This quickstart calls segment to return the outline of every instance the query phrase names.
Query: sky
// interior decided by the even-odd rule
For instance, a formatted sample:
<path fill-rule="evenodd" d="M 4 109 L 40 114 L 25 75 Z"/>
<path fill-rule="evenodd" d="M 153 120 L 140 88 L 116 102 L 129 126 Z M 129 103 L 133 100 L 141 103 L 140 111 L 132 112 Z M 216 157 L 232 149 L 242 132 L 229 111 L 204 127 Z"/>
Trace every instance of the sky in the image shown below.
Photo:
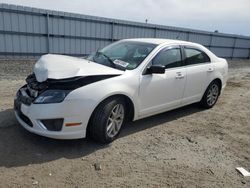
<path fill-rule="evenodd" d="M 39 8 L 70 12 L 103 17 L 127 20 L 131 21 L 144 22 L 148 18 L 148 23 L 165 25 L 210 31 L 214 31 L 217 30 L 222 33 L 227 33 L 250 36 L 250 0 L 0 0 L 0 3 L 14 4 Z"/>

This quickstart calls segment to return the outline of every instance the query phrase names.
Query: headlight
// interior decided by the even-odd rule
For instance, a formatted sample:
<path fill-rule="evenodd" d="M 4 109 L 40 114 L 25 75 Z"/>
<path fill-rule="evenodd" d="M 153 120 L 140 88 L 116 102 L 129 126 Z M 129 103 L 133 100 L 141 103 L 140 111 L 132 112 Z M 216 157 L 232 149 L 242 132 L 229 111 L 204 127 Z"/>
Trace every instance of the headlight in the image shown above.
<path fill-rule="evenodd" d="M 62 102 L 70 91 L 71 90 L 48 90 L 44 92 L 37 97 L 34 102 L 36 104 L 41 104 L 54 103 L 58 103 Z"/>

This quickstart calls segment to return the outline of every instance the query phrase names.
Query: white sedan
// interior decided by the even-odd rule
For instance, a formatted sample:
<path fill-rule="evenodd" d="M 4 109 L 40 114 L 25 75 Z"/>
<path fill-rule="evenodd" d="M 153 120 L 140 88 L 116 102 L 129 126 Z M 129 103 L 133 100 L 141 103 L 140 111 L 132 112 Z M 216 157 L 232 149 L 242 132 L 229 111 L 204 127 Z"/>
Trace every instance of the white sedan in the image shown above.
<path fill-rule="evenodd" d="M 84 138 L 87 134 L 97 141 L 108 143 L 114 140 L 119 134 L 124 123 L 129 120 L 136 120 L 193 103 L 199 102 L 205 108 L 213 107 L 226 84 L 228 73 L 228 66 L 226 60 L 218 57 L 202 45 L 183 41 L 145 38 L 146 39 L 126 39 L 111 44 L 84 59 L 61 55 L 48 54 L 41 57 L 34 66 L 33 74 L 29 75 L 26 80 L 27 84 L 20 88 L 14 101 L 15 115 L 20 124 L 30 132 L 47 137 L 59 139 L 73 139 Z"/>

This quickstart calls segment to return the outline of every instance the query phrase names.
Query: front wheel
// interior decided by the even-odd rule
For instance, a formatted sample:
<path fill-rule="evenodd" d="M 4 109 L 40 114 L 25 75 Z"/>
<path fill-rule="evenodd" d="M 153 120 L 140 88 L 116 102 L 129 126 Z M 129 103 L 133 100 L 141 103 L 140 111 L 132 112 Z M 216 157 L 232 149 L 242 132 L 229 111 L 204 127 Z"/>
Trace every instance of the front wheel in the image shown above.
<path fill-rule="evenodd" d="M 208 87 L 203 96 L 202 100 L 200 102 L 201 106 L 205 108 L 212 108 L 216 103 L 220 94 L 220 86 L 218 82 L 217 81 L 213 81 Z"/>
<path fill-rule="evenodd" d="M 93 139 L 99 142 L 105 143 L 109 143 L 116 139 L 120 132 L 125 120 L 126 114 L 126 110 L 125 103 L 123 99 L 118 97 L 113 97 L 115 98 L 110 98 L 102 102 L 96 109 L 93 114 L 91 118 L 90 127 L 90 134 Z"/>

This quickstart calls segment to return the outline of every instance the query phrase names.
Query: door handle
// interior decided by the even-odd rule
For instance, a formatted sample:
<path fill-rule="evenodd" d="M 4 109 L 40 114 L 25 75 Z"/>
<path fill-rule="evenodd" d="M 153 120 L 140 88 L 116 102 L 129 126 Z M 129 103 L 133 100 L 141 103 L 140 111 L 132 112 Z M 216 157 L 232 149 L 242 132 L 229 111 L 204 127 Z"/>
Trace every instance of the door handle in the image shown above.
<path fill-rule="evenodd" d="M 212 67 L 208 68 L 207 72 L 213 72 L 214 70 L 214 68 L 210 68 Z"/>
<path fill-rule="evenodd" d="M 184 76 L 181 72 L 177 72 L 176 75 L 175 79 L 176 77 L 176 79 L 180 79 L 184 78 Z"/>

